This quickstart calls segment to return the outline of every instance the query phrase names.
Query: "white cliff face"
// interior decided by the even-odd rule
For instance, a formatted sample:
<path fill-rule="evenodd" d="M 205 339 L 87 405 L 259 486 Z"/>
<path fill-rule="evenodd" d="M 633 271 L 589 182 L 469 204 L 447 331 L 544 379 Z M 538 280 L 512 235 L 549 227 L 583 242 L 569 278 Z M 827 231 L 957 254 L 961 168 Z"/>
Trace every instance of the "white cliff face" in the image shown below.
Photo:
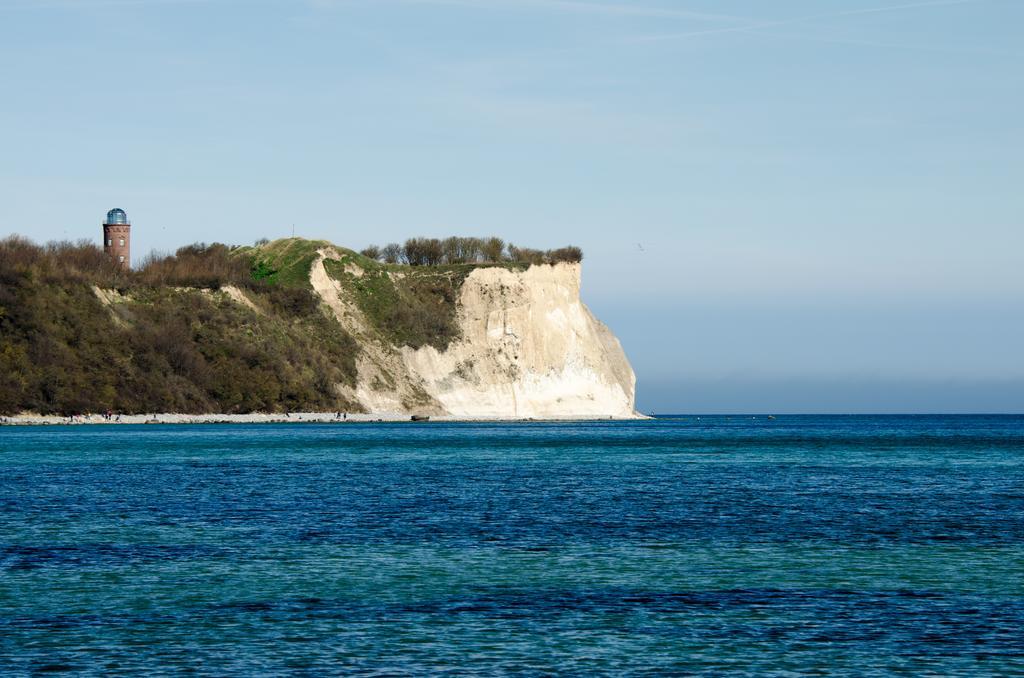
<path fill-rule="evenodd" d="M 360 351 L 356 361 L 358 375 L 355 389 L 339 384 L 338 389 L 347 397 L 360 403 L 367 413 L 395 413 L 409 411 L 418 413 L 443 414 L 443 410 L 424 390 L 420 379 L 406 368 L 398 351 L 379 337 L 352 299 L 345 294 L 340 284 L 329 276 L 323 263 L 325 258 L 339 258 L 336 252 L 327 249 L 319 251 L 319 257 L 311 267 L 310 281 L 313 288 L 347 332 L 357 341 Z"/>
<path fill-rule="evenodd" d="M 416 350 L 406 347 L 401 350 L 408 369 L 422 380 L 425 391 L 438 401 L 447 413 L 458 416 L 530 417 L 541 418 L 567 416 L 634 417 L 635 376 L 616 337 L 580 302 L 580 265 L 560 264 L 552 266 L 533 266 L 521 273 L 497 267 L 476 269 L 464 282 L 457 310 L 462 337 L 441 353 L 429 345 Z"/>
<path fill-rule="evenodd" d="M 496 267 L 475 269 L 464 281 L 457 307 L 460 337 L 442 352 L 428 345 L 418 349 L 390 346 L 374 333 L 356 305 L 326 272 L 322 261 L 337 255 L 324 249 L 310 272 L 313 288 L 360 345 L 358 387 L 350 394 L 369 412 L 409 412 L 464 417 L 525 418 L 592 417 L 636 418 L 634 407 L 635 376 L 616 337 L 580 302 L 580 266 L 576 264 L 533 266 L 522 272 Z"/>

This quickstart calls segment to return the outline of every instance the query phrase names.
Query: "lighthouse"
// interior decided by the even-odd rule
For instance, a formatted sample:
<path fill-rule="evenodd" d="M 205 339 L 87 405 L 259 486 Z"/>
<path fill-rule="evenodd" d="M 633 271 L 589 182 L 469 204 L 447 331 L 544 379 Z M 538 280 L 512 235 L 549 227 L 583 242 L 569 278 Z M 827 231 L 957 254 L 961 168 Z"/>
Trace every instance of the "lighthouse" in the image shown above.
<path fill-rule="evenodd" d="M 130 223 L 124 210 L 119 208 L 114 208 L 109 211 L 103 224 L 104 252 L 119 266 L 125 269 L 130 268 Z"/>

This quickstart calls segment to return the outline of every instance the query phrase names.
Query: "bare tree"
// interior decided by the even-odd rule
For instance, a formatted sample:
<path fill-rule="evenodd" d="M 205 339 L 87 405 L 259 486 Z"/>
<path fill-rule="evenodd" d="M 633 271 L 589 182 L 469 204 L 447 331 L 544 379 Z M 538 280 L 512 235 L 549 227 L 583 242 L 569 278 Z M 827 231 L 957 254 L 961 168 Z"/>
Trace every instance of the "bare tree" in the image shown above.
<path fill-rule="evenodd" d="M 403 248 L 403 257 L 404 263 L 413 266 L 424 265 L 424 258 L 422 252 L 422 238 L 410 238 L 405 241 Z"/>
<path fill-rule="evenodd" d="M 444 259 L 444 248 L 441 240 L 434 238 L 411 238 L 406 241 L 404 248 L 405 258 L 408 264 L 415 266 L 433 266 L 440 265 Z"/>
<path fill-rule="evenodd" d="M 483 241 L 481 249 L 482 256 L 485 261 L 494 262 L 498 262 L 502 261 L 505 244 L 501 238 L 495 237 L 491 237 Z"/>
<path fill-rule="evenodd" d="M 436 266 L 443 263 L 444 255 L 443 247 L 441 241 L 435 238 L 423 239 L 422 245 L 423 249 L 424 265 L 432 266 Z"/>
<path fill-rule="evenodd" d="M 472 237 L 462 238 L 462 253 L 465 261 L 475 263 L 481 260 L 483 256 L 484 239 Z"/>
<path fill-rule="evenodd" d="M 545 253 L 541 250 L 530 248 L 520 248 L 510 243 L 507 247 L 509 258 L 513 262 L 529 264 L 532 265 L 545 263 Z"/>
<path fill-rule="evenodd" d="M 398 264 L 403 255 L 403 249 L 401 245 L 397 243 L 388 243 L 382 250 L 381 254 L 385 263 L 392 264 Z"/>
<path fill-rule="evenodd" d="M 442 242 L 443 253 L 446 264 L 458 264 L 466 262 L 463 253 L 463 238 L 453 237 L 445 238 Z"/>

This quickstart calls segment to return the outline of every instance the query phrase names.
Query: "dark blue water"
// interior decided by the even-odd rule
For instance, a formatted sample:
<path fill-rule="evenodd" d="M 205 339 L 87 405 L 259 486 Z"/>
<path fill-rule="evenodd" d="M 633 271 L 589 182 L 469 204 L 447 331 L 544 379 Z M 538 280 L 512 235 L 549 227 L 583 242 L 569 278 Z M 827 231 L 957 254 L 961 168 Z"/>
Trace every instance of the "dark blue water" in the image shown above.
<path fill-rule="evenodd" d="M 640 674 L 677 673 L 1004 674 L 1024 671 L 1024 417 L 786 417 L 682 417 L 649 422 L 566 424 L 385 424 L 0 428 L 0 675 L 56 671 L 98 675 L 156 672 L 204 674 Z"/>

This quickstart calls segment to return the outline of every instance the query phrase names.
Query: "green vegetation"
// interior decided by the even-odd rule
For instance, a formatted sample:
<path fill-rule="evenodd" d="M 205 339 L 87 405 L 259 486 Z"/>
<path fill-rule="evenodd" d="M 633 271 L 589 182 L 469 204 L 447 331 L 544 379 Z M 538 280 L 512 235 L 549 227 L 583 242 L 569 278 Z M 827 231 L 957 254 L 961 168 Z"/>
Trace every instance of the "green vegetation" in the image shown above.
<path fill-rule="evenodd" d="M 428 344 L 442 351 L 458 336 L 456 317 L 456 304 L 464 279 L 479 265 L 462 265 L 415 268 L 386 265 L 347 250 L 339 250 L 342 256 L 341 260 L 325 260 L 327 273 L 347 289 L 369 321 L 385 340 L 394 345 L 417 348 Z"/>
<path fill-rule="evenodd" d="M 261 244 L 251 247 L 243 247 L 235 248 L 232 253 L 234 259 L 247 265 L 253 278 L 270 284 L 291 287 L 309 288 L 310 269 L 317 256 L 317 250 L 332 245 L 325 241 L 306 240 L 299 238 L 289 238 Z"/>
<path fill-rule="evenodd" d="M 355 385 L 357 345 L 335 320 L 324 313 L 312 291 L 255 283 L 243 266 L 247 278 L 218 281 L 244 284 L 257 312 L 230 300 L 225 293 L 147 284 L 154 276 L 177 284 L 196 263 L 193 256 L 210 257 L 213 269 L 232 276 L 228 248 L 197 248 L 181 258 L 160 258 L 160 267 L 127 274 L 108 266 L 102 252 L 90 244 L 37 246 L 16 237 L 0 241 L 0 413 L 10 414 L 25 410 L 43 413 L 120 412 L 231 412 L 309 410 L 358 410 L 358 406 L 337 393 L 336 384 Z M 91 289 L 92 285 L 118 289 L 126 294 L 106 307 Z M 194 271 L 206 284 L 214 282 L 208 274 Z"/>
<path fill-rule="evenodd" d="M 325 259 L 325 267 L 329 275 L 348 291 L 368 320 L 385 341 L 393 345 L 418 348 L 428 344 L 443 351 L 458 335 L 456 305 L 464 279 L 478 267 L 500 266 L 514 270 L 523 270 L 533 263 L 545 263 L 543 252 L 532 262 L 518 255 L 540 251 L 510 247 L 516 258 L 500 256 L 497 262 L 484 260 L 484 252 L 501 253 L 505 248 L 501 239 L 453 238 L 442 240 L 412 238 L 402 247 L 393 244 L 383 249 L 372 246 L 359 253 L 321 241 L 286 239 L 233 250 L 232 257 L 247 257 L 251 263 L 251 275 L 272 284 L 308 288 L 310 268 L 320 249 L 327 247 L 338 253 L 341 260 Z M 400 257 L 405 260 L 432 262 L 421 265 L 382 262 L 383 259 L 399 260 L 395 253 L 398 249 L 411 254 Z M 451 260 L 459 263 L 442 263 Z"/>

